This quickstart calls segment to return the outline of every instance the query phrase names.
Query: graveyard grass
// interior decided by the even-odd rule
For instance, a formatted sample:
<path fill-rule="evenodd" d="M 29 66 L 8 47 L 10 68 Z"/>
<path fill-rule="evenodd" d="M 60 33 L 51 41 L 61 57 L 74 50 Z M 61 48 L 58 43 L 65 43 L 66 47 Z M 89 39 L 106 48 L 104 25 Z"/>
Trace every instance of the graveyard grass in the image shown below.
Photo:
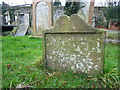
<path fill-rule="evenodd" d="M 120 88 L 120 86 L 118 74 L 118 46 L 110 44 L 106 44 L 105 53 L 105 65 L 104 69 L 105 74 L 100 76 L 96 76 L 91 78 L 86 78 L 85 76 L 77 74 L 74 74 L 70 72 L 67 73 L 59 71 L 59 72 L 49 70 L 45 69 L 44 64 L 42 61 L 42 39 L 33 37 L 25 36 L 23 37 L 2 37 L 2 87 L 5 88 L 16 88 L 16 86 L 21 84 L 21 85 L 26 87 L 28 86 L 32 86 L 32 88 Z"/>

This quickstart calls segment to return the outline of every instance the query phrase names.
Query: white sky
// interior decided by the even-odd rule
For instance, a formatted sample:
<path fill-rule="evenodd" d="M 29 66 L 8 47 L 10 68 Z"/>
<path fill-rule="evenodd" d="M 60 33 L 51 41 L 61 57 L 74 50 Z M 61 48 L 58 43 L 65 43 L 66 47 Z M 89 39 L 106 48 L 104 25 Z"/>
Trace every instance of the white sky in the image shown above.
<path fill-rule="evenodd" d="M 8 4 L 14 6 L 12 5 L 17 5 L 28 4 L 32 4 L 32 0 L 0 0 L 0 3 L 4 2 Z M 108 0 L 95 0 L 95 6 L 102 6 L 106 3 L 103 3 Z M 62 4 L 63 6 L 65 2 L 65 0 L 60 0 Z M 117 0 L 112 0 L 115 1 Z M 52 0 L 54 1 L 56 0 Z"/>

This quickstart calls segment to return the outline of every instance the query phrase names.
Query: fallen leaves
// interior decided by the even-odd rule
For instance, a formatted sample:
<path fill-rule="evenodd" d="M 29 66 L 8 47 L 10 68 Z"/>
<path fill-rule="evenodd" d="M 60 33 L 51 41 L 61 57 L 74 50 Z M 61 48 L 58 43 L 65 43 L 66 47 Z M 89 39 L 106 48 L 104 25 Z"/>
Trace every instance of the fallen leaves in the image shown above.
<path fill-rule="evenodd" d="M 52 73 L 46 72 L 47 75 L 51 77 L 53 77 L 55 74 L 55 72 Z"/>
<path fill-rule="evenodd" d="M 63 84 L 66 84 L 67 82 L 68 81 L 64 81 Z"/>
<path fill-rule="evenodd" d="M 7 68 L 10 69 L 11 68 L 11 64 L 7 64 Z"/>
<path fill-rule="evenodd" d="M 32 87 L 33 86 L 27 85 L 25 85 L 24 82 L 21 83 L 16 86 L 16 88 L 27 88 L 28 89 Z"/>

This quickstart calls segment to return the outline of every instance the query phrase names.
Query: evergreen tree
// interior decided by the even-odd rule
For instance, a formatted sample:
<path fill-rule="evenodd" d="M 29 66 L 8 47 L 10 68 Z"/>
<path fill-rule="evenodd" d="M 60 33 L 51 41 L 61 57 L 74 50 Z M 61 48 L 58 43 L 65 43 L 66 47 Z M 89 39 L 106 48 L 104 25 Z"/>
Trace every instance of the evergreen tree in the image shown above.
<path fill-rule="evenodd" d="M 61 6 L 61 2 L 59 0 L 55 0 L 54 5 L 55 6 Z"/>
<path fill-rule="evenodd" d="M 69 16 L 71 16 L 73 14 L 79 13 L 78 12 L 81 8 L 85 7 L 85 4 L 82 2 L 66 2 L 64 9 L 65 10 L 65 14 Z"/>
<path fill-rule="evenodd" d="M 66 15 L 71 16 L 71 14 L 72 2 L 66 2 L 65 7 L 64 6 L 65 13 Z"/>

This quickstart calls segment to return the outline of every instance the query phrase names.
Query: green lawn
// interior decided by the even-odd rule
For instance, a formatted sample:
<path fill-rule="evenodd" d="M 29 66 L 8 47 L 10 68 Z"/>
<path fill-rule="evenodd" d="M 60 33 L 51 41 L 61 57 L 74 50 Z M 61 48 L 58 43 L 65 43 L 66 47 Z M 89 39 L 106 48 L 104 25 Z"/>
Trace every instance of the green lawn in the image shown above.
<path fill-rule="evenodd" d="M 104 69 L 105 67 L 105 74 L 103 75 L 90 78 L 85 78 L 87 77 L 78 74 L 74 74 L 69 72 L 68 73 L 62 72 L 58 71 L 60 72 L 51 71 L 44 68 L 44 64 L 42 62 L 42 39 L 33 37 L 23 36 L 25 37 L 2 37 L 2 87 L 5 88 L 15 88 L 18 84 L 23 83 L 27 86 L 28 85 L 32 86 L 32 88 L 74 88 L 119 88 L 120 86 L 119 87 L 118 70 L 118 46 L 113 45 L 109 44 L 106 44 L 105 53 L 105 64 Z"/>

